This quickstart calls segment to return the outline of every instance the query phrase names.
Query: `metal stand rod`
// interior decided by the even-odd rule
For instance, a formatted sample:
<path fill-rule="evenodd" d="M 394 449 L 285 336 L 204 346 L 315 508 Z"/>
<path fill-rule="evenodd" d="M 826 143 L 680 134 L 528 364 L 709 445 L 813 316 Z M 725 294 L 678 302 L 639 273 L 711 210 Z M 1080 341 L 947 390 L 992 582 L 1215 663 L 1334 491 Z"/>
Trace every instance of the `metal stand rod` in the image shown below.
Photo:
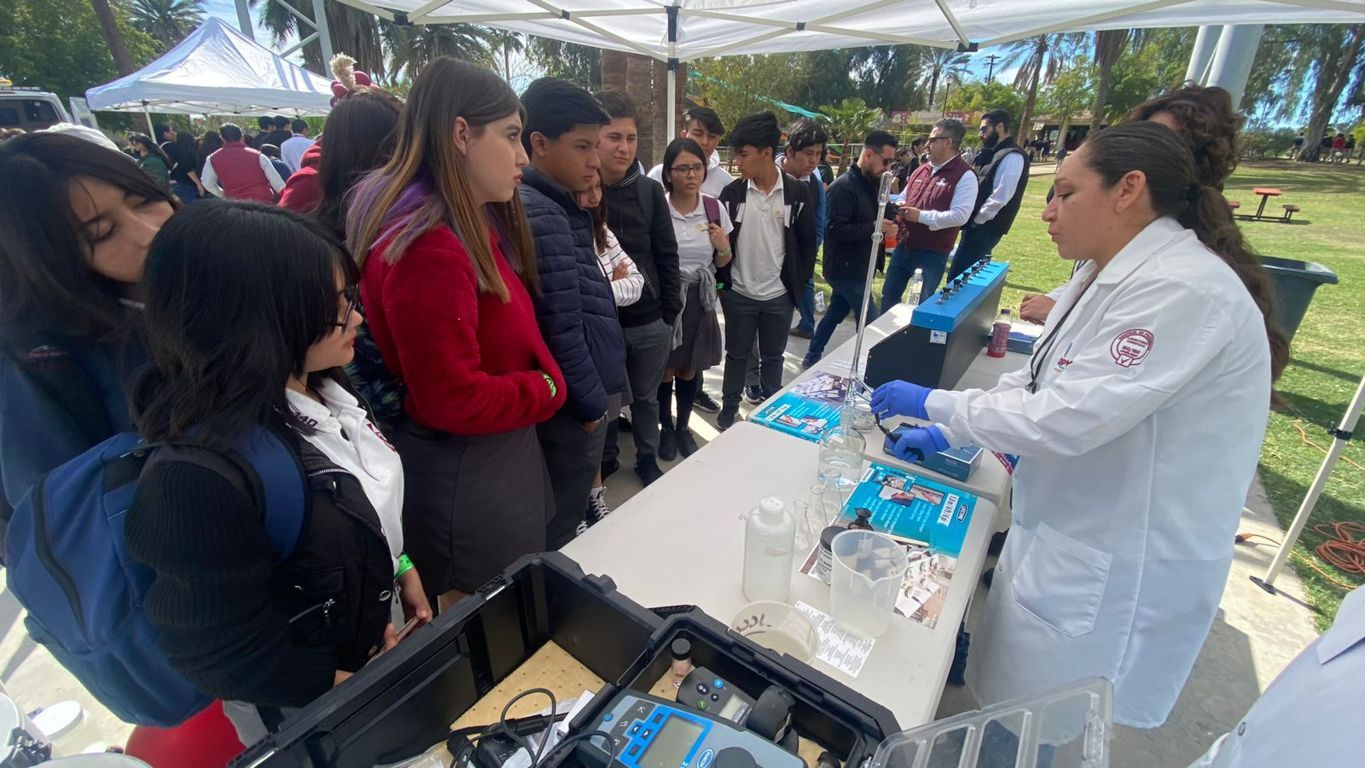
<path fill-rule="evenodd" d="M 1273 582 L 1278 576 L 1288 558 L 1290 552 L 1305 527 L 1334 467 L 1351 438 L 1365 404 L 1365 378 L 1362 379 L 1352 401 L 1336 430 L 1331 431 L 1334 441 L 1303 501 L 1280 548 L 1263 578 L 1251 578 L 1269 593 L 1274 593 Z"/>
<path fill-rule="evenodd" d="M 878 194 L 878 208 L 873 231 L 863 299 L 857 315 L 855 345 L 850 365 L 849 378 L 850 383 L 847 398 L 851 400 L 857 391 L 864 388 L 858 368 L 866 327 L 866 319 L 871 298 L 877 260 L 884 236 L 882 230 L 887 205 L 889 200 L 891 183 L 894 175 L 888 170 L 882 174 Z"/>

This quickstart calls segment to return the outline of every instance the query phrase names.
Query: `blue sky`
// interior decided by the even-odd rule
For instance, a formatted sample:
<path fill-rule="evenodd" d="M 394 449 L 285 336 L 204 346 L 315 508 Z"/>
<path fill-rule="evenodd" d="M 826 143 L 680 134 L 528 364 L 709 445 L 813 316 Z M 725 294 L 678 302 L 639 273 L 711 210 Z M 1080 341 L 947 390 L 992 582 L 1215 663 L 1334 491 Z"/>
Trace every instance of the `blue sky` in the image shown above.
<path fill-rule="evenodd" d="M 204 9 L 208 15 L 219 18 L 234 28 L 238 28 L 238 18 L 235 0 L 204 0 Z M 278 51 L 293 45 L 297 38 L 293 36 L 280 47 L 275 47 L 269 34 L 257 28 L 254 33 L 257 42 L 267 47 L 271 47 Z M 251 9 L 252 19 L 256 18 L 260 9 L 260 2 L 256 8 Z M 289 57 L 298 63 L 302 63 L 302 58 L 296 55 Z"/>

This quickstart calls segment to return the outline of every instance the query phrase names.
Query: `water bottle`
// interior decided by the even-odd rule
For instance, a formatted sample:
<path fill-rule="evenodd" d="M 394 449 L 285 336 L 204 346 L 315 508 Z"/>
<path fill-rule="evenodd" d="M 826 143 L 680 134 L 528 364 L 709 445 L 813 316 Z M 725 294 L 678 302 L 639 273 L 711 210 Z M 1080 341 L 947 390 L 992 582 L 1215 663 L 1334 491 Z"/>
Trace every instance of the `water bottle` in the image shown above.
<path fill-rule="evenodd" d="M 910 282 L 906 303 L 912 307 L 919 305 L 923 287 L 923 273 L 921 268 L 916 268 Z"/>
<path fill-rule="evenodd" d="M 816 313 L 820 314 L 824 314 L 826 310 L 826 301 L 824 291 L 816 291 L 814 295 L 814 308 Z"/>
<path fill-rule="evenodd" d="M 746 519 L 745 550 L 743 569 L 743 590 L 749 601 L 766 600 L 785 602 L 789 599 L 793 561 L 796 525 L 781 499 L 776 497 L 764 497 Z"/>
<path fill-rule="evenodd" d="M 1004 358 L 1008 349 L 1008 341 L 1012 323 L 1011 309 L 1003 309 L 993 326 L 990 340 L 987 351 L 988 356 L 995 358 Z"/>

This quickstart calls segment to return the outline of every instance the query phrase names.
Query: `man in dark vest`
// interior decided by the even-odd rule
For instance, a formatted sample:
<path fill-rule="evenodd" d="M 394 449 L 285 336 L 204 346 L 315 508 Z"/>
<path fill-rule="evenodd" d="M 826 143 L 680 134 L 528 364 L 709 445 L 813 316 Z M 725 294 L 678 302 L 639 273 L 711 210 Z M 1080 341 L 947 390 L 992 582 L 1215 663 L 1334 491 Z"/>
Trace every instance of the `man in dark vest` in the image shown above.
<path fill-rule="evenodd" d="M 903 300 L 906 287 L 917 269 L 922 270 L 923 283 L 921 300 L 935 292 L 942 277 L 960 227 L 967 222 L 977 199 L 977 177 L 960 154 L 961 142 L 966 130 L 960 120 L 944 119 L 935 124 L 927 142 L 928 162 L 921 164 L 907 179 L 905 200 L 898 214 L 898 241 L 886 273 L 881 308 L 883 313 Z"/>
<path fill-rule="evenodd" d="M 998 109 L 987 113 L 982 117 L 979 130 L 983 148 L 976 161 L 979 184 L 975 207 L 969 220 L 963 228 L 960 242 L 954 255 L 948 278 L 952 279 L 991 252 L 1011 226 L 1017 214 L 1027 185 L 1029 161 L 1027 155 L 1010 134 L 1010 116 L 1006 111 Z"/>

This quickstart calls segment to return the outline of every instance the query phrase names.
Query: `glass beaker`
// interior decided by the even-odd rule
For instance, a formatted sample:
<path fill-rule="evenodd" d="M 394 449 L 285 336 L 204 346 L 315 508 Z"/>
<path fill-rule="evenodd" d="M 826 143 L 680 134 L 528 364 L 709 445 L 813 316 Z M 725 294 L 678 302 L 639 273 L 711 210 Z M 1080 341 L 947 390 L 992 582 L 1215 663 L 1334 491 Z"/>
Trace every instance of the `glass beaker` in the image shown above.
<path fill-rule="evenodd" d="M 866 439 L 856 431 L 841 424 L 835 428 L 827 430 L 820 440 L 819 462 L 817 479 L 822 482 L 828 479 L 834 479 L 841 493 L 846 497 L 861 480 L 864 469 Z"/>
<path fill-rule="evenodd" d="M 831 577 L 831 616 L 840 627 L 867 637 L 878 637 L 889 628 L 897 597 L 901 589 L 908 566 L 908 555 L 904 548 L 885 534 L 863 530 L 848 530 L 836 536 L 831 546 L 833 565 Z"/>

